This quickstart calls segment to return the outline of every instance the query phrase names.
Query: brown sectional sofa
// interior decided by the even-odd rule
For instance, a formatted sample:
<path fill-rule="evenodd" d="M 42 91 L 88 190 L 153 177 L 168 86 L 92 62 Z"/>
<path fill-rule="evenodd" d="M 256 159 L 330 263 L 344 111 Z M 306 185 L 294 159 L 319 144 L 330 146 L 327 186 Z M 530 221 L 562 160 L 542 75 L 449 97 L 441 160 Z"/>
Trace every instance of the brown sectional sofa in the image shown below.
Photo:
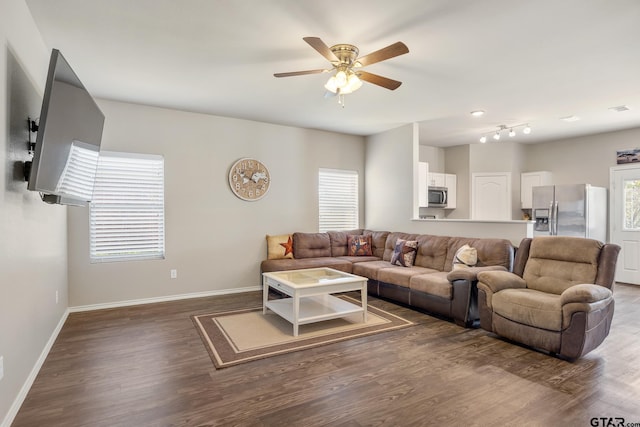
<path fill-rule="evenodd" d="M 293 259 L 278 259 L 264 260 L 261 264 L 261 271 L 266 272 L 321 267 L 329 267 L 368 278 L 368 293 L 381 297 L 452 319 L 459 325 L 470 326 L 479 319 L 477 304 L 477 276 L 478 272 L 493 270 L 512 271 L 515 249 L 509 240 L 501 239 L 451 237 L 358 229 L 347 231 L 331 231 L 324 233 L 293 233 Z M 406 267 L 391 264 L 391 258 L 398 238 L 419 241 L 414 266 Z M 347 239 L 349 235 L 372 235 L 372 256 L 348 256 Z M 453 262 L 456 251 L 466 243 L 476 249 L 478 261 L 475 267 L 453 270 Z"/>

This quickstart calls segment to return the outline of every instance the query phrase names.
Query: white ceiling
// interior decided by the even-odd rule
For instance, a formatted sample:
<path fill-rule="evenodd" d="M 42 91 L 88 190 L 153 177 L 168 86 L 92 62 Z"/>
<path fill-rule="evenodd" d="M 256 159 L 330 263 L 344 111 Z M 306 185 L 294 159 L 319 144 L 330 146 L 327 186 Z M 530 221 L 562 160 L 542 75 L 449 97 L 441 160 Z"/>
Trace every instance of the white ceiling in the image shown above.
<path fill-rule="evenodd" d="M 531 124 L 532 134 L 515 136 L 514 142 L 536 142 L 640 126 L 640 0 L 349 0 L 26 0 L 48 48 L 59 48 L 90 92 L 96 97 L 272 123 L 362 135 L 370 135 L 408 123 L 420 122 L 420 143 L 437 147 L 477 143 L 480 134 L 495 130 L 497 125 Z M 393 92 L 367 83 L 358 91 L 346 97 L 346 108 L 340 108 L 335 98 L 323 98 L 327 73 L 276 79 L 272 73 L 325 68 L 329 63 L 301 39 L 306 36 L 318 36 L 328 45 L 347 43 L 360 47 L 361 56 L 401 40 L 409 47 L 410 53 L 366 67 L 367 71 L 404 82 Z M 608 108 L 627 104 L 631 111 L 616 113 Z M 558 119 L 572 114 L 583 120 L 568 123 Z M 487 111 L 482 118 L 470 117 L 470 111 L 480 109 Z"/>

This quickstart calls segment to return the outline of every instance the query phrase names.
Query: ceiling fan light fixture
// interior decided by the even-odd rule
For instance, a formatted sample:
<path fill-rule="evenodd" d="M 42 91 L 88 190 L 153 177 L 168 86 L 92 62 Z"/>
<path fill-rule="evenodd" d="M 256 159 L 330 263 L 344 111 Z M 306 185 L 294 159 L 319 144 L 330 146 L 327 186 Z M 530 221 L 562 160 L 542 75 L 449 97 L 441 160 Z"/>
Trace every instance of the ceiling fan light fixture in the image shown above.
<path fill-rule="evenodd" d="M 325 89 L 333 93 L 336 93 L 338 88 L 337 82 L 335 76 L 331 76 L 328 80 L 324 87 L 325 87 Z"/>
<path fill-rule="evenodd" d="M 347 76 L 347 75 L 344 70 L 340 70 L 336 73 L 335 78 L 336 84 L 338 88 L 342 89 L 346 86 L 348 81 Z"/>
<path fill-rule="evenodd" d="M 347 80 L 347 83 L 344 88 L 341 89 L 341 93 L 348 94 L 346 93 L 351 93 L 357 90 L 361 87 L 363 83 L 362 82 L 355 73 L 350 73 Z"/>

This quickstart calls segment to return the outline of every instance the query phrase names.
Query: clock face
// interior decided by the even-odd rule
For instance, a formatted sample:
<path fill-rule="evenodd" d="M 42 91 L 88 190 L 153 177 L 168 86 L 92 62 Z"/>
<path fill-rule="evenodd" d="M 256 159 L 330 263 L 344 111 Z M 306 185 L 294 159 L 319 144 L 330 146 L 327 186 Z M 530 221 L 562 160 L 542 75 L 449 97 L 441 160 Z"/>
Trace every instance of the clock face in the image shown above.
<path fill-rule="evenodd" d="M 270 177 L 268 169 L 264 164 L 257 160 L 249 158 L 242 158 L 234 163 L 231 168 L 229 174 L 229 185 L 234 194 L 241 199 L 248 201 L 253 201 L 258 200 L 264 196 L 268 190 L 270 185 Z"/>

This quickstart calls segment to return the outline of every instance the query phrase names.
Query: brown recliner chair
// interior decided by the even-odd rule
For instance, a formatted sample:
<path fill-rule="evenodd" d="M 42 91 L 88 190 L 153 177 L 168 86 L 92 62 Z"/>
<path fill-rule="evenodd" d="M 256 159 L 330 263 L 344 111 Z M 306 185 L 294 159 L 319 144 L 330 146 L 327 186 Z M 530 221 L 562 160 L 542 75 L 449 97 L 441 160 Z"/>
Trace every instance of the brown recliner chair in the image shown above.
<path fill-rule="evenodd" d="M 586 354 L 601 344 L 609 332 L 614 310 L 614 301 L 612 291 L 616 263 L 620 247 L 614 244 L 604 244 L 596 240 L 572 237 L 554 236 L 523 239 L 516 253 L 513 273 L 497 271 L 482 272 L 478 274 L 478 301 L 481 328 L 511 340 L 556 354 L 568 359 L 576 359 Z"/>

